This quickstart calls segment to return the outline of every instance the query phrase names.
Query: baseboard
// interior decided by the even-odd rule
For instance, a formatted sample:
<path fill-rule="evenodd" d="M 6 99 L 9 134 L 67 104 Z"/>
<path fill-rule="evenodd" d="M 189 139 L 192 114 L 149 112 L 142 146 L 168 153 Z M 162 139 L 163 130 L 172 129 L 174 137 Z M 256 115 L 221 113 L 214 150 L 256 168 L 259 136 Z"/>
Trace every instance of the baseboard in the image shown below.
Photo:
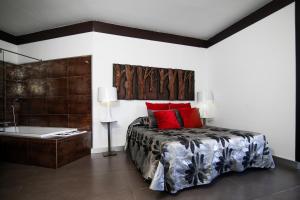
<path fill-rule="evenodd" d="M 92 148 L 91 151 L 92 155 L 94 153 L 100 153 L 107 152 L 108 148 L 107 150 L 107 147 L 103 147 L 105 148 Z M 114 151 L 123 151 L 124 150 L 124 146 L 115 146 L 111 148 L 113 152 Z"/>
<path fill-rule="evenodd" d="M 275 164 L 282 165 L 280 166 L 285 166 L 291 168 L 300 170 L 300 163 L 295 161 L 293 161 L 283 158 L 277 156 L 273 156 L 273 157 Z"/>

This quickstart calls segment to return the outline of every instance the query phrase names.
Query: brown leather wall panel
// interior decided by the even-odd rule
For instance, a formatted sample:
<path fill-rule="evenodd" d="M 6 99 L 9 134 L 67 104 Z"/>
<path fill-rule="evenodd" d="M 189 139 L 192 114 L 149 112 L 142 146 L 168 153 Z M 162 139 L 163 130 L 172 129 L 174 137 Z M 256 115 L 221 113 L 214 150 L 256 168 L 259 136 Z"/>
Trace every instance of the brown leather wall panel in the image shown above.
<path fill-rule="evenodd" d="M 16 139 L 16 137 L 9 137 L 1 136 L 0 139 L 0 150 L 1 160 L 4 160 L 13 162 L 18 161 L 18 163 L 25 164 L 27 159 L 26 160 L 27 154 L 27 142 L 26 138 L 22 138 L 20 137 Z"/>
<path fill-rule="evenodd" d="M 24 67 L 25 72 L 24 73 L 26 74 L 26 78 L 31 80 L 32 79 L 42 79 L 47 77 L 46 74 L 46 70 L 47 70 L 45 66 L 44 67 L 43 62 L 37 62 L 39 63 L 31 64 L 25 64 L 23 65 Z"/>
<path fill-rule="evenodd" d="M 91 77 L 89 76 L 78 76 L 74 77 L 70 77 L 69 80 L 69 95 L 89 95 L 91 92 L 90 81 L 91 83 Z"/>
<path fill-rule="evenodd" d="M 0 121 L 3 121 L 4 119 L 4 105 L 3 107 L 4 101 L 2 97 L 0 97 Z"/>
<path fill-rule="evenodd" d="M 4 70 L 3 63 L 0 63 L 0 121 L 3 121 L 4 119 L 4 78 L 3 80 Z"/>
<path fill-rule="evenodd" d="M 79 76 L 90 75 L 91 73 L 91 60 L 84 59 L 86 58 L 84 57 L 78 57 L 80 58 L 75 58 L 71 60 L 69 60 L 68 71 L 68 76 Z"/>
<path fill-rule="evenodd" d="M 68 102 L 66 98 L 67 97 L 62 96 L 60 97 L 47 97 L 47 102 L 48 114 L 64 114 L 68 113 Z"/>
<path fill-rule="evenodd" d="M 25 84 L 26 92 L 26 97 L 45 97 L 43 96 L 47 95 L 47 79 L 45 78 L 41 78 L 39 79 L 30 79 L 26 80 Z"/>
<path fill-rule="evenodd" d="M 55 144 L 55 141 L 51 141 L 38 139 L 31 139 L 33 140 L 28 139 L 27 141 L 27 145 L 26 154 L 27 152 L 26 159 L 26 163 L 29 163 L 33 165 L 38 165 L 52 168 L 56 168 L 56 156 L 57 152 Z"/>
<path fill-rule="evenodd" d="M 36 126 L 47 127 L 48 125 L 48 116 L 46 115 L 20 115 L 20 123 L 18 124 L 22 125 L 31 126 Z"/>
<path fill-rule="evenodd" d="M 61 59 L 18 65 L 9 65 L 6 72 L 7 82 L 6 86 L 7 92 L 7 110 L 6 119 L 12 119 L 11 105 L 15 106 L 19 126 L 20 125 L 43 126 L 66 127 L 86 128 L 91 130 L 91 56 L 80 57 Z"/>
<path fill-rule="evenodd" d="M 19 97 L 24 97 L 28 96 L 26 88 L 26 83 L 22 82 L 17 82 L 5 81 L 7 82 L 6 85 L 6 94 L 7 98 L 12 98 L 16 97 L 21 98 Z"/>
<path fill-rule="evenodd" d="M 68 91 L 67 89 L 68 85 L 68 79 L 66 78 L 54 78 L 52 79 L 48 79 L 47 82 L 47 96 L 66 96 Z"/>
<path fill-rule="evenodd" d="M 92 122 L 91 115 L 89 114 L 82 114 L 84 115 L 78 114 L 74 115 L 70 114 L 69 117 L 69 122 L 68 120 L 69 127 L 78 127 L 79 124 L 80 126 L 80 128 L 86 129 L 90 129 L 91 123 Z"/>
<path fill-rule="evenodd" d="M 44 65 L 46 66 L 47 70 L 47 76 L 48 78 L 52 78 L 67 77 L 67 70 L 68 64 L 67 60 L 58 60 L 54 61 L 46 61 Z"/>
<path fill-rule="evenodd" d="M 26 111 L 25 113 L 19 113 L 21 114 L 44 115 L 48 114 L 47 113 L 47 108 L 46 99 L 44 98 L 29 98 L 21 101 L 22 103 L 26 103 L 24 104 L 21 105 L 22 111 L 25 107 Z"/>
<path fill-rule="evenodd" d="M 71 137 L 66 138 L 63 140 L 58 140 L 57 143 L 57 153 L 58 151 L 57 158 L 57 167 L 59 167 L 71 162 L 86 155 L 90 154 L 90 152 L 91 134 L 87 133 L 85 134 L 78 135 Z"/>
<path fill-rule="evenodd" d="M 92 114 L 90 113 L 91 109 L 91 103 L 90 105 L 91 100 L 91 96 L 79 95 L 70 95 L 68 98 L 68 104 L 67 102 L 68 108 L 68 113 L 73 114 Z"/>
<path fill-rule="evenodd" d="M 90 154 L 91 132 L 87 132 L 85 133 L 68 137 L 60 137 L 43 139 L 37 138 L 11 137 L 13 136 L 0 136 L 0 160 L 8 161 L 12 162 L 42 166 L 44 167 L 57 168 L 86 155 Z"/>
<path fill-rule="evenodd" d="M 48 126 L 53 127 L 68 127 L 68 115 L 66 114 L 62 115 L 48 115 Z"/>

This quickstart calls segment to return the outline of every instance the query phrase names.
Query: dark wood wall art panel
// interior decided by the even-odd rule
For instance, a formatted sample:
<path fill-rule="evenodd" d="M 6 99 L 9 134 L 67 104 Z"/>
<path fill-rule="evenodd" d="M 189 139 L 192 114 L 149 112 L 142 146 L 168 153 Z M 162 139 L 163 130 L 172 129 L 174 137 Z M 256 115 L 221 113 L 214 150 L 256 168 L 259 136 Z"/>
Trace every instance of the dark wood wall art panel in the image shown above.
<path fill-rule="evenodd" d="M 133 100 L 194 100 L 194 71 L 177 69 L 165 68 L 160 68 L 140 66 L 119 64 L 113 64 L 113 84 L 117 89 L 118 99 Z"/>
<path fill-rule="evenodd" d="M 64 127 L 71 127 L 87 129 L 91 130 L 91 56 L 78 57 L 52 60 L 41 62 L 7 66 L 6 76 L 7 80 L 6 88 L 7 90 L 7 119 L 12 119 L 10 105 L 15 105 L 17 113 L 18 124 L 22 125 Z"/>

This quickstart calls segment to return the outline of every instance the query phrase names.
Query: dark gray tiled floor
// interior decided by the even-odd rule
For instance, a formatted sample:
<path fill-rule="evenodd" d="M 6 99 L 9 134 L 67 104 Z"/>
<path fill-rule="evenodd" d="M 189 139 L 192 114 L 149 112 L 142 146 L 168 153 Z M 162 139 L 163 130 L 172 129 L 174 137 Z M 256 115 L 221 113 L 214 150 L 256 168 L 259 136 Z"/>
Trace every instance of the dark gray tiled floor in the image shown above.
<path fill-rule="evenodd" d="M 7 163 L 0 163 L 0 200 L 28 199 L 33 200 L 37 199 L 42 200 L 70 199 L 75 200 L 90 200 L 94 199 L 109 200 L 129 200 L 166 199 L 164 200 L 177 199 L 194 200 L 198 199 L 205 200 L 253 200 L 277 200 L 281 199 L 288 200 L 300 200 L 300 172 L 296 170 L 291 169 L 281 166 L 277 166 L 275 170 L 257 169 L 250 169 L 243 173 L 231 173 L 218 177 L 212 184 L 184 190 L 174 195 L 163 192 L 156 192 L 148 189 L 148 183 L 144 182 L 136 168 L 127 157 L 125 153 L 119 153 L 117 157 L 105 158 L 100 154 L 96 154 L 92 156 L 88 156 L 56 170 L 38 167 Z"/>

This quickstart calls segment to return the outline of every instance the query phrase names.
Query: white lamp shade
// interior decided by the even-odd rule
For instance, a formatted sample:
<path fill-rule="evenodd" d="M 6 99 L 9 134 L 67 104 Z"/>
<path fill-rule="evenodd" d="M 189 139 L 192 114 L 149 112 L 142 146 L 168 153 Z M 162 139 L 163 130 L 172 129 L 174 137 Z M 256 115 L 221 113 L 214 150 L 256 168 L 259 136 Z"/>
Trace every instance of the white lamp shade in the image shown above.
<path fill-rule="evenodd" d="M 202 102 L 208 101 L 212 101 L 212 102 L 214 101 L 214 97 L 212 92 L 209 90 L 202 90 L 204 91 L 197 92 L 197 101 L 201 103 Z"/>
<path fill-rule="evenodd" d="M 98 90 L 98 101 L 103 103 L 117 101 L 117 91 L 116 87 L 99 87 Z"/>
<path fill-rule="evenodd" d="M 200 114 L 201 118 L 213 118 L 215 116 L 215 112 L 214 97 L 212 92 L 208 90 L 204 90 L 202 91 L 197 93 L 197 99 L 199 106 Z"/>
<path fill-rule="evenodd" d="M 205 102 L 201 102 L 199 105 L 199 109 L 201 118 L 213 118 L 215 115 L 215 106 L 213 102 L 211 101 L 207 101 Z"/>

